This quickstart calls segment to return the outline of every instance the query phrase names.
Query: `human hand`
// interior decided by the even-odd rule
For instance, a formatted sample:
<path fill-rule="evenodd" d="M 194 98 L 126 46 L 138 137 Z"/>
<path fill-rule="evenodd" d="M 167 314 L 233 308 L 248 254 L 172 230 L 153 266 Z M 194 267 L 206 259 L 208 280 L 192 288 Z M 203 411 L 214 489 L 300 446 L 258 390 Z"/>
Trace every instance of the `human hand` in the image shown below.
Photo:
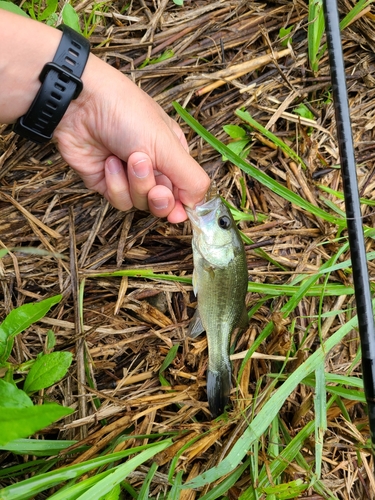
<path fill-rule="evenodd" d="M 165 113 L 154 100 L 118 71 L 91 54 L 83 75 L 84 90 L 76 101 L 72 102 L 54 134 L 60 153 L 70 166 L 79 173 L 87 187 L 100 193 L 114 206 L 121 210 L 127 210 L 133 206 L 142 210 L 150 210 L 155 216 L 166 217 L 173 223 L 181 222 L 187 218 L 183 205 L 193 207 L 202 200 L 209 186 L 209 177 L 189 154 L 186 140 L 178 124 Z"/>

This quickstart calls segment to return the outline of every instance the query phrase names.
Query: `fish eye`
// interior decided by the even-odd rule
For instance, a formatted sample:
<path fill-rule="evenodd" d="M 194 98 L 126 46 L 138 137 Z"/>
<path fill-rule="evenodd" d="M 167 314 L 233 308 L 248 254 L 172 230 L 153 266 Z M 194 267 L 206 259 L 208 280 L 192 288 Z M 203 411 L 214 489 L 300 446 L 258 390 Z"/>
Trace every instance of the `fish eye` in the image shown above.
<path fill-rule="evenodd" d="M 224 216 L 219 217 L 218 222 L 219 227 L 223 229 L 229 229 L 231 226 L 231 219 L 227 216 L 224 215 Z"/>

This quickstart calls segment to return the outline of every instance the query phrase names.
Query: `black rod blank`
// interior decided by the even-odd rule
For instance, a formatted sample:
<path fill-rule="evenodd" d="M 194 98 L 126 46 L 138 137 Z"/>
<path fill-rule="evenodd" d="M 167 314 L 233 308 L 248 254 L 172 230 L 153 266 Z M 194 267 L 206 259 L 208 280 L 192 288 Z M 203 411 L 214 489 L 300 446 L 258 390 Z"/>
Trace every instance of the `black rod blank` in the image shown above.
<path fill-rule="evenodd" d="M 358 323 L 362 354 L 362 369 L 364 388 L 368 409 L 372 446 L 375 451 L 375 335 L 374 318 L 372 304 L 361 214 L 352 134 L 346 83 L 344 63 L 339 22 L 338 8 L 336 0 L 323 0 L 329 58 L 337 131 L 346 212 L 349 243 L 352 263 L 354 289 L 357 307 Z"/>

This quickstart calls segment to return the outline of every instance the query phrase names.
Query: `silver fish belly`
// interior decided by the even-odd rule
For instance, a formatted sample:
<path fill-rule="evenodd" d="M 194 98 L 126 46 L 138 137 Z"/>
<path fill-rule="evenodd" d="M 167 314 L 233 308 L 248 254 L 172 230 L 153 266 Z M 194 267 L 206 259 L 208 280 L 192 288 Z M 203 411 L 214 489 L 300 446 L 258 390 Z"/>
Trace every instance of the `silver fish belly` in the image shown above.
<path fill-rule="evenodd" d="M 210 200 L 194 209 L 186 209 L 193 228 L 193 250 L 194 270 L 193 279 L 194 291 L 198 298 L 198 305 L 196 314 L 191 322 L 189 330 L 191 336 L 198 336 L 201 332 L 206 331 L 208 342 L 208 351 L 207 396 L 211 413 L 215 417 L 223 412 L 225 407 L 228 403 L 231 387 L 231 366 L 229 356 L 229 345 L 231 334 L 236 327 L 243 326 L 247 319 L 245 304 L 248 280 L 246 257 L 242 241 L 238 230 L 229 210 L 217 195 Z"/>

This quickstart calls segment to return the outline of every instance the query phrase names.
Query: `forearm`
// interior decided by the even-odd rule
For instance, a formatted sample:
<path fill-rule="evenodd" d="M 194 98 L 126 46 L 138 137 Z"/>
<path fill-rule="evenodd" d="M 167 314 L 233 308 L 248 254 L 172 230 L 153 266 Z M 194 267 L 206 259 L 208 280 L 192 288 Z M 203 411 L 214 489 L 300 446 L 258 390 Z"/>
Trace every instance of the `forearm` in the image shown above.
<path fill-rule="evenodd" d="M 40 87 L 39 75 L 44 65 L 53 60 L 62 35 L 60 31 L 43 24 L 19 15 L 13 14 L 4 10 L 0 9 L 0 119 L 0 123 L 12 123 L 27 112 Z"/>

